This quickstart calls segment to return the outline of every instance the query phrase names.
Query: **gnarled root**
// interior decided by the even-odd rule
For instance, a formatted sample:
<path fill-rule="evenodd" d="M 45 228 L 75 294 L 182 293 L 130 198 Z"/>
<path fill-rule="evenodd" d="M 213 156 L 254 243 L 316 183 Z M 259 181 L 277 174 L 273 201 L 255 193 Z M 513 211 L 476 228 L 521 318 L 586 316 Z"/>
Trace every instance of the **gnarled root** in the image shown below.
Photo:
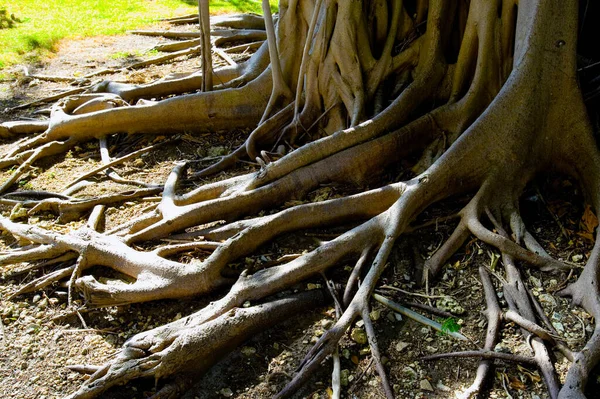
<path fill-rule="evenodd" d="M 358 263 L 347 282 L 343 298 L 335 303 L 340 317 L 307 354 L 298 372 L 278 397 L 288 397 L 337 348 L 338 342 L 359 316 L 364 321 L 372 353 L 387 396 L 393 397 L 369 316 L 369 301 L 397 239 L 410 228 L 409 223 L 430 205 L 456 194 L 475 193 L 459 214 L 460 220 L 453 234 L 426 263 L 420 280 L 430 282 L 470 234 L 501 251 L 505 268 L 504 289 L 509 311 L 502 314 L 489 275 L 481 269 L 490 323 L 484 349 L 456 355 L 525 362 L 540 367 L 551 398 L 582 398 L 588 373 L 600 358 L 600 330 L 599 325 L 584 349 L 574 354 L 560 341 L 537 302 L 524 287 L 515 260 L 544 271 L 571 269 L 571 265 L 551 257 L 528 230 L 519 211 L 518 199 L 528 181 L 551 165 L 566 171 L 580 180 L 596 210 L 600 209 L 600 162 L 576 79 L 577 6 L 574 1 L 544 0 L 512 1 L 458 1 L 418 1 L 414 19 L 400 0 L 365 8 L 363 2 L 307 1 L 282 1 L 277 26 L 267 17 L 268 45 L 263 46 L 259 66 L 230 81 L 231 88 L 173 98 L 146 105 L 129 106 L 122 97 L 139 97 L 143 89 L 111 87 L 122 95 L 86 95 L 65 100 L 55 108 L 47 132 L 16 144 L 5 157 L 2 166 L 24 162 L 19 172 L 43 155 L 41 148 L 61 146 L 122 131 L 160 133 L 187 130 L 257 127 L 243 146 L 221 162 L 198 173 L 196 177 L 220 171 L 245 155 L 262 166 L 257 172 L 210 183 L 180 195 L 179 187 L 186 165 L 176 166 L 164 184 L 163 197 L 157 209 L 104 235 L 86 228 L 64 236 L 0 219 L 0 227 L 28 242 L 20 252 L 2 254 L 5 263 L 76 254 L 77 262 L 28 287 L 33 290 L 68 274 L 90 304 L 104 306 L 211 293 L 228 287 L 223 297 L 188 317 L 132 338 L 118 358 L 95 373 L 73 397 L 92 397 L 107 388 L 133 378 L 202 372 L 208 364 L 194 363 L 202 353 L 215 357 L 270 320 L 289 313 L 298 303 L 316 304 L 315 293 L 241 309 L 245 301 L 261 301 L 348 259 Z M 350 222 L 357 223 L 336 237 L 300 255 L 259 270 L 247 268 L 235 279 L 228 265 L 284 233 Z M 418 176 L 346 197 L 276 209 L 291 199 L 298 198 L 325 183 L 369 184 L 376 173 L 416 152 L 423 155 L 413 168 Z M 600 320 L 599 243 L 578 281 L 563 292 Z M 502 318 L 517 323 L 534 350 L 534 358 L 492 353 Z M 105 285 L 89 275 L 78 276 L 92 265 L 107 266 L 136 279 L 132 284 Z M 204 236 L 198 240 L 142 252 L 129 245 L 157 239 L 190 228 L 198 229 L 178 237 Z M 562 389 L 547 351 L 553 347 L 575 360 Z M 202 249 L 208 256 L 188 264 L 166 259 L 191 248 Z M 478 392 L 492 364 L 486 360 L 480 367 L 475 384 L 465 394 Z M 55 199 L 43 202 L 38 208 L 67 206 Z M 294 150 L 294 145 L 315 135 L 324 136 Z M 35 128 L 5 126 L 5 130 Z M 271 67 L 261 64 L 270 55 Z M 274 151 L 281 145 L 292 152 Z"/>
<path fill-rule="evenodd" d="M 293 315 L 324 304 L 326 296 L 320 291 L 309 291 L 246 308 L 234 308 L 220 316 L 208 321 L 198 322 L 188 318 L 184 324 L 177 322 L 177 326 L 169 329 L 161 328 L 145 332 L 133 337 L 126 342 L 123 349 L 115 360 L 95 372 L 81 387 L 78 391 L 68 397 L 72 399 L 81 399 L 92 398 L 115 385 L 121 385 L 134 378 L 155 376 L 155 378 L 190 373 L 196 375 L 205 371 L 225 355 L 251 336 Z M 194 350 L 200 346 L 202 351 Z"/>

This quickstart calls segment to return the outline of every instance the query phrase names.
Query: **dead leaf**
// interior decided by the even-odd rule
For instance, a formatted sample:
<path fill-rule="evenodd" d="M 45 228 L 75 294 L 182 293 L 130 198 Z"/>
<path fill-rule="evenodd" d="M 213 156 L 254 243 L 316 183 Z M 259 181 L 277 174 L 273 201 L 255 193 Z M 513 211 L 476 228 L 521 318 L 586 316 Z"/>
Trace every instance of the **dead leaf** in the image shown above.
<path fill-rule="evenodd" d="M 357 356 L 356 355 L 352 355 L 354 356 L 351 356 L 351 361 L 355 364 L 357 365 L 359 362 L 359 360 Z"/>
<path fill-rule="evenodd" d="M 541 377 L 538 375 L 537 371 L 533 372 L 526 368 L 520 365 L 517 365 L 518 370 L 524 375 L 530 379 L 533 383 L 537 383 L 541 381 Z"/>
<path fill-rule="evenodd" d="M 510 387 L 516 390 L 525 390 L 526 388 L 525 384 L 522 382 L 517 378 L 513 376 L 509 376 L 509 383 Z"/>
<path fill-rule="evenodd" d="M 585 229 L 585 231 L 589 233 L 593 233 L 595 228 L 599 225 L 598 219 L 592 210 L 590 205 L 588 204 L 585 208 L 581 221 L 584 229 Z"/>
<path fill-rule="evenodd" d="M 592 233 L 584 232 L 578 232 L 577 235 L 592 242 L 592 243 L 595 242 L 595 239 L 593 234 Z"/>

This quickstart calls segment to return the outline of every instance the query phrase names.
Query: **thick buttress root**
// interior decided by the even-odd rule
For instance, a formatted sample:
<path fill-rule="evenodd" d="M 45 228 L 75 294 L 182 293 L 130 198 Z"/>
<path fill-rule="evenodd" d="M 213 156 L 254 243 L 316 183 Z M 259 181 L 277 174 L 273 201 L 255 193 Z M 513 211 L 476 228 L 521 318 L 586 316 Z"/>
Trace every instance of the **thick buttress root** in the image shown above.
<path fill-rule="evenodd" d="M 297 373 L 277 397 L 291 396 L 328 355 L 335 355 L 339 341 L 359 317 L 364 321 L 371 350 L 387 398 L 393 397 L 369 313 L 369 302 L 397 239 L 410 229 L 409 225 L 426 207 L 456 194 L 475 193 L 459 214 L 460 220 L 453 234 L 425 264 L 418 281 L 430 283 L 470 234 L 501 251 L 505 272 L 502 283 L 509 310 L 501 310 L 488 271 L 480 269 L 487 305 L 488 329 L 484 350 L 449 355 L 482 357 L 475 381 L 464 396 L 480 392 L 492 366 L 491 359 L 522 361 L 540 368 L 551 398 L 582 398 L 589 373 L 600 359 L 600 250 L 598 243 L 578 281 L 563 291 L 596 318 L 596 329 L 583 350 L 574 353 L 559 340 L 538 303 L 525 288 L 515 261 L 546 271 L 568 269 L 572 266 L 551 257 L 529 232 L 519 211 L 519 197 L 529 180 L 552 165 L 578 178 L 596 212 L 600 210 L 600 161 L 576 78 L 576 57 L 578 22 L 576 2 L 545 0 L 475 0 L 471 1 L 419 0 L 412 11 L 401 1 L 281 1 L 276 25 L 269 15 L 265 20 L 267 41 L 243 67 L 224 69 L 142 87 L 105 83 L 93 93 L 68 98 L 55 105 L 49 124 L 1 124 L 2 136 L 39 134 L 16 143 L 0 161 L 2 166 L 21 165 L 1 189 L 5 190 L 38 159 L 78 143 L 116 133 L 158 133 L 248 127 L 254 129 L 243 146 L 214 165 L 195 174 L 200 177 L 219 172 L 245 157 L 260 164 L 259 171 L 210 183 L 181 195 L 179 186 L 187 165 L 176 165 L 162 188 L 162 198 L 156 209 L 104 235 L 87 226 L 65 236 L 0 218 L 0 227 L 27 244 L 24 249 L 0 254 L 2 264 L 54 258 L 66 263 L 64 268 L 28 284 L 19 293 L 36 290 L 70 275 L 70 284 L 81 291 L 90 305 L 103 306 L 207 294 L 226 288 L 227 293 L 201 310 L 182 319 L 131 338 L 117 358 L 98 370 L 71 398 L 92 398 L 110 387 L 140 377 L 180 377 L 204 372 L 211 364 L 199 360 L 220 357 L 251 334 L 303 308 L 322 304 L 323 293 L 304 293 L 275 301 L 269 298 L 346 260 L 357 261 L 341 299 L 330 286 L 339 318 L 307 354 Z M 354 223 L 338 236 L 305 253 L 260 270 L 245 269 L 235 278 L 227 266 L 286 232 Z M 344 183 L 364 188 L 379 171 L 419 153 L 420 161 L 411 163 L 416 177 L 345 197 L 279 209 L 287 201 L 301 197 L 325 183 Z M 492 353 L 503 319 L 517 323 L 535 353 L 532 359 Z M 81 204 L 68 197 L 43 200 L 34 210 L 74 207 L 72 218 L 93 207 L 96 216 L 109 199 Z M 92 266 L 107 266 L 136 280 L 130 284 L 103 284 L 85 271 Z M 208 88 L 210 79 L 224 81 L 213 90 L 132 106 L 133 100 L 151 95 L 160 97 L 189 90 L 190 81 Z M 177 235 L 200 240 L 159 247 L 152 251 L 135 250 L 131 245 L 162 238 L 194 227 L 195 231 Z M 562 388 L 548 353 L 555 348 L 574 361 Z M 208 256 L 187 264 L 169 259 L 189 249 L 202 249 Z M 263 304 L 242 308 L 246 301 L 259 302 Z"/>

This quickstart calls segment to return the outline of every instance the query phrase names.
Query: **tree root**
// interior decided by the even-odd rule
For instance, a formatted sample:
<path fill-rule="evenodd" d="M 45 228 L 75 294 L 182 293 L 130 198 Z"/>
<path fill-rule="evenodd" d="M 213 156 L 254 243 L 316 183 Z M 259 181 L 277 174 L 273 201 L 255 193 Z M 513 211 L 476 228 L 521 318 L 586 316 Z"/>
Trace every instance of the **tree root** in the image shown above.
<path fill-rule="evenodd" d="M 413 229 L 409 224 L 430 205 L 457 194 L 475 193 L 460 213 L 457 228 L 426 263 L 418 280 L 430 284 L 470 234 L 501 252 L 505 277 L 499 276 L 509 310 L 501 309 L 487 270 L 479 268 L 485 294 L 488 325 L 484 349 L 424 358 L 471 357 L 482 358 L 474 383 L 463 395 L 480 393 L 494 360 L 519 362 L 539 367 L 551 398 L 581 398 L 590 372 L 600 359 L 600 247 L 597 243 L 578 281 L 562 291 L 596 318 L 596 329 L 583 350 L 574 353 L 564 344 L 523 282 L 515 260 L 544 271 L 573 269 L 567 262 L 552 258 L 528 230 L 517 202 L 529 180 L 551 165 L 578 178 L 597 212 L 600 208 L 600 161 L 576 78 L 577 7 L 574 1 L 542 0 L 512 1 L 418 1 L 412 11 L 401 2 L 282 1 L 276 25 L 264 0 L 265 17 L 258 30 L 222 30 L 213 32 L 213 45 L 241 38 L 267 41 L 247 63 L 212 71 L 205 56 L 206 71 L 138 87 L 107 82 L 94 88 L 98 92 L 65 99 L 54 107 L 49 124 L 3 124 L 0 135 L 39 134 L 21 141 L 6 152 L 0 166 L 20 165 L 0 190 L 6 190 L 37 160 L 86 140 L 103 138 L 113 133 L 164 133 L 249 127 L 254 129 L 241 148 L 193 176 L 199 178 L 225 170 L 244 156 L 259 163 L 261 170 L 204 185 L 181 195 L 179 185 L 187 165 L 178 163 L 166 181 L 157 209 L 101 235 L 95 229 L 103 205 L 137 195 L 155 195 L 160 187 L 85 201 L 68 198 L 45 198 L 30 211 L 51 210 L 70 220 L 94 209 L 88 225 L 65 236 L 0 218 L 0 227 L 27 244 L 23 249 L 0 255 L 0 262 L 9 263 L 55 258 L 78 261 L 30 283 L 18 293 L 33 290 L 70 276 L 69 285 L 82 292 L 89 306 L 106 306 L 206 294 L 225 288 L 225 295 L 190 316 L 131 338 L 118 357 L 94 373 L 71 398 L 88 398 L 133 378 L 177 376 L 177 381 L 156 396 L 168 396 L 188 386 L 188 378 L 206 370 L 212 362 L 253 333 L 301 309 L 323 303 L 323 293 L 311 292 L 243 308 L 245 301 L 263 301 L 346 260 L 357 262 L 348 279 L 341 299 L 326 278 L 338 315 L 336 322 L 307 353 L 295 376 L 276 397 L 290 397 L 328 355 L 334 355 L 334 395 L 340 395 L 338 342 L 358 317 L 364 322 L 373 359 L 387 397 L 393 397 L 370 316 L 370 302 L 397 238 Z M 233 279 L 229 265 L 286 232 L 356 222 L 344 232 L 302 254 L 284 258 L 257 269 L 248 267 Z M 421 159 L 411 163 L 418 176 L 345 197 L 277 209 L 282 205 L 332 181 L 364 188 L 378 172 L 420 153 Z M 533 357 L 493 352 L 503 320 L 520 325 L 524 339 L 532 345 Z M 93 265 L 108 267 L 135 279 L 129 284 L 104 285 L 85 272 Z M 562 388 L 548 352 L 557 349 L 574 361 Z M 135 99 L 211 88 L 212 78 L 215 90 L 132 106 Z M 133 249 L 132 244 L 164 238 L 176 238 L 196 241 L 159 246 L 152 250 Z M 207 256 L 187 264 L 166 258 L 200 248 Z M 203 35 L 195 31 L 182 36 L 207 39 L 206 18 Z M 259 23 L 245 16 L 240 23 Z M 112 163 L 103 149 L 106 168 Z"/>
<path fill-rule="evenodd" d="M 184 329 L 168 332 L 159 329 L 154 333 L 145 333 L 132 338 L 126 343 L 123 350 L 111 365 L 103 367 L 94 373 L 77 392 L 69 396 L 70 399 L 84 399 L 93 397 L 113 386 L 122 384 L 132 379 L 147 376 L 159 378 L 188 368 L 193 363 L 194 374 L 200 374 L 211 366 L 220 358 L 233 349 L 246 339 L 281 320 L 288 318 L 290 314 L 296 314 L 308 308 L 313 308 L 324 304 L 325 298 L 322 292 L 310 291 L 246 308 L 235 308 L 219 317 L 201 324 L 190 322 Z M 203 351 L 188 351 L 190 344 L 203 347 Z M 231 337 L 224 341 L 221 337 Z"/>

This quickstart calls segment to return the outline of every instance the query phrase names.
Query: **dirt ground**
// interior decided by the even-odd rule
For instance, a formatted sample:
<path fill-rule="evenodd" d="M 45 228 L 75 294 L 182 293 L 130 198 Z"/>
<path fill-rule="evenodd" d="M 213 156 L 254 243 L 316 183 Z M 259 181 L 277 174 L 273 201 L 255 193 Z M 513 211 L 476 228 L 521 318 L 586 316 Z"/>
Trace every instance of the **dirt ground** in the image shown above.
<path fill-rule="evenodd" d="M 55 285 L 41 291 L 8 299 L 12 292 L 45 273 L 51 272 L 56 266 L 28 269 L 28 264 L 0 266 L 0 398 L 29 398 L 46 399 L 64 397 L 75 390 L 86 377 L 65 367 L 76 364 L 100 365 L 112 358 L 128 337 L 195 312 L 215 297 L 157 302 L 90 310 L 78 299 L 79 313 L 67 309 L 66 286 Z M 403 317 L 374 302 L 372 316 L 389 377 L 398 398 L 453 398 L 472 383 L 477 366 L 477 360 L 444 360 L 423 363 L 420 358 L 428 354 L 481 348 L 485 335 L 484 302 L 477 269 L 482 264 L 502 271 L 494 250 L 473 239 L 452 258 L 439 280 L 433 283 L 428 292 L 412 283 L 414 265 L 431 255 L 452 231 L 453 221 L 436 223 L 436 219 L 455 213 L 468 199 L 459 197 L 426 211 L 415 224 L 432 221 L 430 226 L 400 239 L 380 284 L 380 292 L 401 303 L 418 302 L 436 306 L 449 302 L 462 332 L 470 341 L 462 342 Z M 335 320 L 332 306 L 294 318 L 249 340 L 201 377 L 186 398 L 270 398 L 288 381 L 307 350 Z M 578 188 L 562 176 L 544 176 L 526 190 L 521 206 L 532 231 L 552 255 L 583 266 L 593 243 Z M 102 37 L 62 42 L 54 56 L 28 68 L 34 74 L 77 77 L 106 68 L 123 67 L 158 54 L 148 50 L 167 39 L 129 35 L 114 37 Z M 198 160 L 211 154 L 231 151 L 249 132 L 233 131 L 191 136 L 115 168 L 124 178 L 162 183 L 177 159 Z M 571 275 L 542 273 L 522 266 L 524 278 L 558 331 L 573 350 L 581 348 L 593 329 L 590 316 L 553 293 L 577 277 L 579 269 Z M 87 143 L 62 156 L 42 161 L 14 187 L 18 190 L 40 190 L 59 192 L 76 176 L 100 164 L 98 143 Z M 340 346 L 344 398 L 384 398 L 366 343 L 349 332 Z M 0 83 L 0 121 L 28 118 L 44 119 L 46 104 L 12 113 L 4 109 L 73 88 L 67 83 L 25 78 L 20 68 L 15 68 L 12 79 Z M 494 383 L 483 396 L 491 398 L 543 398 L 548 397 L 538 371 L 526 367 L 496 362 Z M 243 262 L 264 262 L 327 239 L 336 232 L 318 230 L 286 235 Z M 186 58 L 167 64 L 107 75 L 103 79 L 142 83 L 158 79 L 170 73 L 197 70 L 200 66 L 200 58 Z M 299 398 L 329 398 L 332 361 L 327 359 L 321 369 L 295 397 Z M 112 388 L 102 398 L 148 398 L 165 382 L 136 380 L 124 387 Z M 106 209 L 105 231 L 143 212 L 153 203 L 130 201 Z M 509 323 L 496 350 L 528 355 L 532 353 L 517 327 Z M 117 135 L 108 139 L 113 157 L 122 148 L 132 151 L 161 140 L 165 137 L 125 137 Z M 57 231 L 67 231 L 80 225 L 84 220 L 61 223 L 51 213 L 18 218 Z M 99 177 L 97 183 L 76 194 L 83 197 L 131 189 Z M 353 189 L 346 187 L 323 187 L 309 195 L 307 200 L 320 201 Z M 348 276 L 349 265 L 341 265 L 327 275 L 336 282 Z M 324 280 L 317 278 L 293 288 L 299 290 L 324 288 Z M 569 362 L 557 353 L 556 364 L 563 379 Z M 215 178 L 247 172 L 255 166 L 243 163 L 236 169 Z M 375 186 L 395 177 L 391 174 L 371 183 Z M 2 236 L 3 246 L 13 245 L 12 237 Z M 207 255 L 201 251 L 183 256 L 200 258 Z M 4 216 L 15 210 L 3 205 Z M 593 375 L 591 391 L 599 383 Z M 417 310 L 428 318 L 436 316 Z"/>

